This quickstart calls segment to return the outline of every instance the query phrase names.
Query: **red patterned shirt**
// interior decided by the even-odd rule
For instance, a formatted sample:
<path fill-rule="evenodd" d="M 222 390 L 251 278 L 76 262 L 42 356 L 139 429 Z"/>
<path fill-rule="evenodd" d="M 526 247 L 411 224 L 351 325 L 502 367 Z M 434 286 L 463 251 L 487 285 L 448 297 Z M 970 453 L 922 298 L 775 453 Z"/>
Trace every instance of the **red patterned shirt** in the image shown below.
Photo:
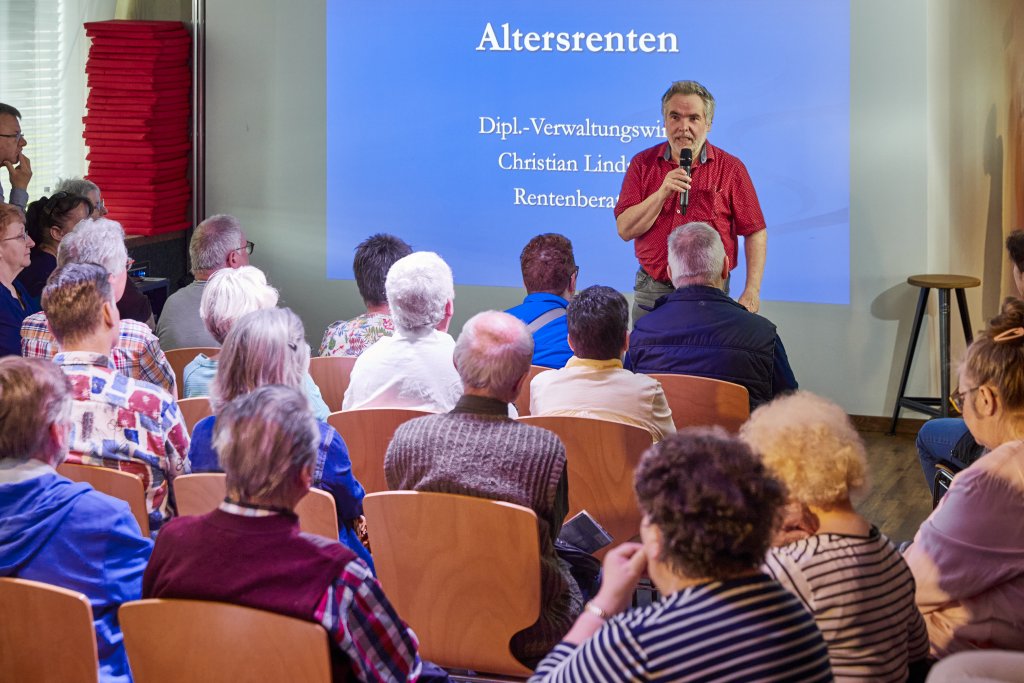
<path fill-rule="evenodd" d="M 189 434 L 175 400 L 162 389 L 149 383 L 135 380 L 117 372 L 108 356 L 88 352 L 58 353 L 54 360 L 67 376 L 72 390 L 72 424 L 67 462 L 108 467 L 138 475 L 143 479 L 151 530 L 155 530 L 173 514 L 168 496 L 168 481 L 178 475 L 191 472 L 188 458 Z"/>
<path fill-rule="evenodd" d="M 634 240 L 635 253 L 643 269 L 656 280 L 668 283 L 667 262 L 667 238 L 675 227 L 693 221 L 703 221 L 713 226 L 721 235 L 732 269 L 738 264 L 738 236 L 747 236 L 765 229 L 766 225 L 752 182 L 744 165 L 739 159 L 706 142 L 702 151 L 691 167 L 692 182 L 687 213 L 682 216 L 678 193 L 671 193 L 650 229 Z M 660 188 L 667 174 L 679 166 L 671 160 L 671 153 L 667 142 L 643 151 L 634 156 L 626 173 L 614 213 L 616 217 L 653 194 Z"/>

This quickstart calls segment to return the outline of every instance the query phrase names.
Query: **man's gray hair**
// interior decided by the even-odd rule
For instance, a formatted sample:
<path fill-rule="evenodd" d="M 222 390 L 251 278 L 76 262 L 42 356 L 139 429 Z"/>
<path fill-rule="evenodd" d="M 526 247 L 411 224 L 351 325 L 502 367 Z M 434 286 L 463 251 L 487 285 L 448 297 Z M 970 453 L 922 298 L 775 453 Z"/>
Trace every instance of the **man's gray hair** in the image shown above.
<path fill-rule="evenodd" d="M 678 227 L 670 234 L 668 241 L 668 261 L 672 274 L 673 284 L 684 278 L 701 278 L 710 283 L 721 277 L 726 256 L 721 237 L 717 231 L 707 223 L 699 222 L 691 222 Z"/>
<path fill-rule="evenodd" d="M 662 98 L 662 109 L 663 117 L 667 112 L 667 108 L 669 100 L 676 95 L 696 95 L 702 99 L 704 106 L 706 122 L 710 125 L 713 119 L 715 111 L 715 99 L 707 88 L 698 82 L 690 80 L 673 82 L 664 94 Z"/>
<path fill-rule="evenodd" d="M 396 328 L 412 331 L 423 331 L 437 326 L 444 319 L 446 302 L 454 299 L 454 286 L 451 268 L 440 256 L 432 252 L 415 252 L 396 261 L 389 270 L 385 282 L 386 296 Z"/>
<path fill-rule="evenodd" d="M 53 192 L 65 192 L 69 194 L 87 197 L 90 192 L 95 192 L 100 193 L 99 187 L 91 181 L 81 178 L 69 178 L 65 179 L 59 179 L 57 184 Z"/>
<path fill-rule="evenodd" d="M 243 232 L 240 222 L 233 215 L 219 214 L 207 218 L 198 225 L 192 235 L 189 246 L 189 255 L 192 273 L 213 271 L 224 267 L 229 253 L 243 246 L 242 239 Z"/>
<path fill-rule="evenodd" d="M 79 222 L 72 231 L 62 239 L 58 248 L 57 267 L 70 263 L 93 263 L 101 266 L 111 274 L 115 275 L 126 270 L 127 252 L 124 241 L 124 231 L 120 223 L 106 218 L 86 219 Z"/>
<path fill-rule="evenodd" d="M 258 268 L 251 266 L 244 266 L 237 269 L 222 269 L 215 272 L 205 287 L 200 301 L 199 314 L 207 329 L 218 343 L 223 343 L 234 323 L 243 316 L 254 311 L 277 306 L 279 296 L 278 291 L 267 283 L 265 274 Z"/>
<path fill-rule="evenodd" d="M 516 384 L 523 375 L 529 371 L 533 355 L 534 341 L 525 324 L 517 318 L 506 313 L 492 310 L 479 313 L 471 318 L 464 326 L 456 344 L 454 355 L 455 365 L 465 387 L 486 390 L 494 397 L 511 403 L 516 397 Z"/>

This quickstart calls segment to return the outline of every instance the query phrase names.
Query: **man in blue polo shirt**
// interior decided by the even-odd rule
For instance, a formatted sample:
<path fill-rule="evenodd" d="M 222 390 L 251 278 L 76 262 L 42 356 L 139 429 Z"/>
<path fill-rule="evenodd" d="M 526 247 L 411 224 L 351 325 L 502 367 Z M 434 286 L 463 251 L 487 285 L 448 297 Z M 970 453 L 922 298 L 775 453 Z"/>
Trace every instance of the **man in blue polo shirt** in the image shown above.
<path fill-rule="evenodd" d="M 524 322 L 534 339 L 534 352 L 531 364 L 551 368 L 562 368 L 573 353 L 568 344 L 567 333 L 566 308 L 575 291 L 578 268 L 575 263 L 571 241 L 563 235 L 552 233 L 537 235 L 525 246 L 520 256 L 521 268 L 527 295 L 522 304 L 506 311 Z"/>

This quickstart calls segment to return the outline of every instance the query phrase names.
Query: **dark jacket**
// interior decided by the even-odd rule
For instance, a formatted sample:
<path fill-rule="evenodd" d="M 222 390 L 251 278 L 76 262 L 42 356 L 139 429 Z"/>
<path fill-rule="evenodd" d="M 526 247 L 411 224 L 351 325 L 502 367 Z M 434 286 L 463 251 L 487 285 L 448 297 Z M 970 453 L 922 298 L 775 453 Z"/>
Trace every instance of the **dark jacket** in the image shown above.
<path fill-rule="evenodd" d="M 708 286 L 685 286 L 659 299 L 651 313 L 639 319 L 630 337 L 625 367 L 641 373 L 668 373 L 694 375 L 733 382 L 748 388 L 751 410 L 780 394 L 797 389 L 797 384 L 775 325 L 764 317 L 751 313 L 719 289 Z"/>

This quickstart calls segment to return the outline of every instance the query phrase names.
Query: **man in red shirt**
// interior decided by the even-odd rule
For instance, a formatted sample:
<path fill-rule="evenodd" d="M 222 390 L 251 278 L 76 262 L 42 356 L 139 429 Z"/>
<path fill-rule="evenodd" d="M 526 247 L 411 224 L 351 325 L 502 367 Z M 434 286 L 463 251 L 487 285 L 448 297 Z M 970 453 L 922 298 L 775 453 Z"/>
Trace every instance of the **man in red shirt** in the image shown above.
<path fill-rule="evenodd" d="M 738 237 L 743 236 L 746 265 L 746 283 L 738 301 L 753 313 L 759 310 L 761 284 L 766 255 L 766 226 L 754 188 L 746 169 L 740 160 L 707 142 L 715 107 L 714 98 L 705 87 L 694 81 L 679 81 L 672 84 L 662 98 L 663 112 L 667 141 L 639 153 L 633 158 L 625 176 L 617 205 L 614 210 L 619 236 L 626 241 L 633 240 L 640 267 L 636 276 L 633 322 L 648 312 L 658 298 L 674 290 L 667 273 L 667 238 L 674 228 L 686 222 L 702 221 L 712 225 L 722 238 L 731 270 L 738 262 Z M 682 149 L 689 149 L 692 154 L 692 165 L 689 175 L 679 164 Z M 684 216 L 681 206 L 680 193 L 688 190 L 689 203 Z"/>

